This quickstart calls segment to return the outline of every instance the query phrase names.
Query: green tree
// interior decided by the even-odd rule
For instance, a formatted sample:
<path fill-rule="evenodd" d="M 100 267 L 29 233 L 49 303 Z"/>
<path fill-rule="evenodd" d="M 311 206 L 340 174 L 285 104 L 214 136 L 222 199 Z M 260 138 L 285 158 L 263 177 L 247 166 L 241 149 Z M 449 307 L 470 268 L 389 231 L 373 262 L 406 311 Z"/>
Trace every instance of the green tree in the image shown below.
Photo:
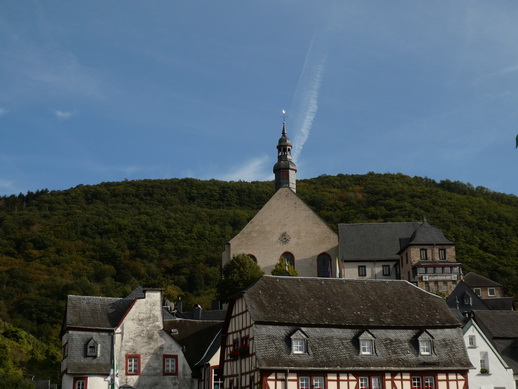
<path fill-rule="evenodd" d="M 299 275 L 297 271 L 285 258 L 281 256 L 278 261 L 278 262 L 272 270 L 271 274 L 273 275 L 280 276 L 287 276 L 285 275 L 293 276 L 297 276 Z"/>
<path fill-rule="evenodd" d="M 217 289 L 218 296 L 221 301 L 226 302 L 234 295 L 244 290 L 249 286 L 260 278 L 264 273 L 256 263 L 248 256 L 244 254 L 238 254 L 232 258 L 229 262 L 224 265 L 222 271 L 222 279 L 219 283 Z"/>

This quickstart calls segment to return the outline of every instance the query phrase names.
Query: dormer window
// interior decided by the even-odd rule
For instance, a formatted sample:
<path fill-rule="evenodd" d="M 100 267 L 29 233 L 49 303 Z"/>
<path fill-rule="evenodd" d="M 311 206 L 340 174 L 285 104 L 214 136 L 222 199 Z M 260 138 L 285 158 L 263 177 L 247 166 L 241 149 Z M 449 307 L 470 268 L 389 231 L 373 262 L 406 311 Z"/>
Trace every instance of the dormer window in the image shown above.
<path fill-rule="evenodd" d="M 291 353 L 299 355 L 308 353 L 308 338 L 306 334 L 301 330 L 299 329 L 290 337 L 291 339 Z"/>
<path fill-rule="evenodd" d="M 86 356 L 89 357 L 97 357 L 99 356 L 99 352 L 100 346 L 97 341 L 96 342 L 93 338 L 91 339 L 90 339 L 86 345 Z"/>
<path fill-rule="evenodd" d="M 374 342 L 375 338 L 374 337 L 369 331 L 365 331 L 360 335 L 359 340 L 359 347 L 360 355 L 374 355 L 375 353 L 375 346 Z"/>
<path fill-rule="evenodd" d="M 427 331 L 423 331 L 423 333 L 418 337 L 419 349 L 419 355 L 425 356 L 432 355 L 433 349 L 433 338 Z"/>

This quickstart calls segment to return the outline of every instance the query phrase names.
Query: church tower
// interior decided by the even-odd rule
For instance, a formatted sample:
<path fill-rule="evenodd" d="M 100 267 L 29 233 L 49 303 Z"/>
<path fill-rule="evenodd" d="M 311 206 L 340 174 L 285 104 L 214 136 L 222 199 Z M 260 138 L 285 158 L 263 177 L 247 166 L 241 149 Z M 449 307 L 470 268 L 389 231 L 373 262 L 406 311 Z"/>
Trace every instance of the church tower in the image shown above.
<path fill-rule="evenodd" d="M 288 187 L 294 192 L 296 192 L 296 176 L 297 168 L 295 164 L 292 160 L 292 153 L 291 155 L 292 145 L 290 140 L 287 136 L 286 127 L 286 122 L 283 121 L 282 135 L 278 142 L 277 148 L 278 152 L 278 160 L 273 169 L 275 176 L 275 189 L 276 191 L 284 187 Z"/>

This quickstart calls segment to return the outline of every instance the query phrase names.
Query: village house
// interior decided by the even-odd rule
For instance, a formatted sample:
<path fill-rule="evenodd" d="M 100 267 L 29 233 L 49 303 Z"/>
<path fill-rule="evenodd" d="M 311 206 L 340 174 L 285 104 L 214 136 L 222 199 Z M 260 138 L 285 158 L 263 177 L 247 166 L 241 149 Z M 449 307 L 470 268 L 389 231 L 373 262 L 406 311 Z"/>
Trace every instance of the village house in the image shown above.
<path fill-rule="evenodd" d="M 179 313 L 195 319 L 184 319 L 176 317 L 176 310 L 169 305 L 164 308 L 161 289 L 143 289 L 139 287 L 126 298 L 117 298 L 68 295 L 66 314 L 62 331 L 62 357 L 61 368 L 63 389 L 100 389 L 115 388 L 154 389 L 158 387 L 208 389 L 216 387 L 219 356 L 220 333 L 223 322 L 219 319 L 224 311 L 219 310 L 202 312 L 201 308 L 191 312 Z M 205 316 L 215 318 L 215 320 L 201 320 Z"/>
<path fill-rule="evenodd" d="M 475 368 L 469 371 L 469 385 L 470 389 L 489 389 L 498 388 L 515 389 L 515 382 L 513 376 L 513 371 L 492 344 L 474 320 L 470 317 L 463 328 L 464 338 L 467 349 L 468 355 Z"/>
<path fill-rule="evenodd" d="M 389 388 L 398 389 L 424 388 L 453 389 L 468 389 L 468 371 L 472 367 L 467 354 L 460 323 L 452 314 L 442 299 L 403 280 L 349 280 L 316 278 L 263 276 L 260 280 L 230 302 L 222 336 L 221 366 L 225 389 L 237 388 L 328 389 L 344 388 L 371 389 Z"/>

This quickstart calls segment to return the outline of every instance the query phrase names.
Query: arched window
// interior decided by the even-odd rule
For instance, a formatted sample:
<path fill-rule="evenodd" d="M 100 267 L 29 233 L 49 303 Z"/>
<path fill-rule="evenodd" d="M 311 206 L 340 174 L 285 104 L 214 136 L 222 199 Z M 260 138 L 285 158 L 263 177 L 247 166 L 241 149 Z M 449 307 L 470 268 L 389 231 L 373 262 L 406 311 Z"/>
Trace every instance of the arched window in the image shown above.
<path fill-rule="evenodd" d="M 284 252 L 282 255 L 283 258 L 290 264 L 295 268 L 295 259 L 293 254 L 289 252 Z"/>
<path fill-rule="evenodd" d="M 250 257 L 250 259 L 256 263 L 257 263 L 257 259 L 254 255 L 250 254 L 247 254 L 248 257 Z"/>
<path fill-rule="evenodd" d="M 320 277 L 330 277 L 332 276 L 332 272 L 331 263 L 332 263 L 330 255 L 324 252 L 324 253 L 319 254 L 317 258 L 317 276 Z"/>

